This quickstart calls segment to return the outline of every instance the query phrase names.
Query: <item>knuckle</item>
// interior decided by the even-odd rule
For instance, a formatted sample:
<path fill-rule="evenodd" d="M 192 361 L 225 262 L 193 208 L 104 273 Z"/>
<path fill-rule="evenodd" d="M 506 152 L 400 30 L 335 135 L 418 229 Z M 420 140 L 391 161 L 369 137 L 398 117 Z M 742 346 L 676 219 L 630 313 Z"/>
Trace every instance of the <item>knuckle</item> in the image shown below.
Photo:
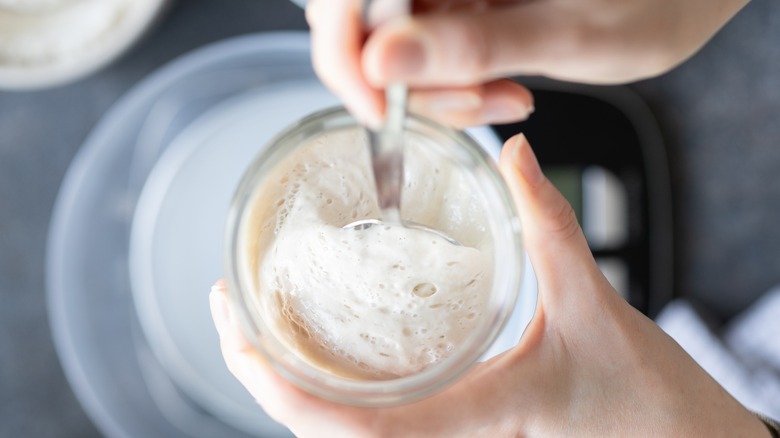
<path fill-rule="evenodd" d="M 569 203 L 564 200 L 554 211 L 553 209 L 548 226 L 548 231 L 555 235 L 558 238 L 562 240 L 567 240 L 577 235 L 580 231 L 580 226 L 573 208 Z"/>
<path fill-rule="evenodd" d="M 426 35 L 427 55 L 431 58 L 426 62 L 425 75 L 429 80 L 439 82 L 443 80 L 442 74 L 446 72 L 446 82 L 450 85 L 460 85 L 471 84 L 482 79 L 490 70 L 496 49 L 491 43 L 489 31 L 481 20 L 474 20 L 467 16 L 448 16 L 422 17 L 416 20 L 421 32 Z"/>

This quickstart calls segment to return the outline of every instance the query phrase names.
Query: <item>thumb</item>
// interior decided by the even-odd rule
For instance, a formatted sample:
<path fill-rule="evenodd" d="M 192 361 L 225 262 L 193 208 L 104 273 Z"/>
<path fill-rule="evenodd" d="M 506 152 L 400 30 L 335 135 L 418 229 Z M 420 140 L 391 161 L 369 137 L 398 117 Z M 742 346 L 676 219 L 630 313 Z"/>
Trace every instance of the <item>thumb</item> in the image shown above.
<path fill-rule="evenodd" d="M 488 7 L 481 10 L 460 10 L 417 15 L 397 18 L 377 28 L 370 36 L 363 49 L 362 67 L 367 80 L 375 87 L 380 88 L 393 81 L 403 81 L 413 87 L 452 86 L 470 85 L 510 74 L 538 74 L 548 62 L 555 48 L 566 33 L 552 31 L 551 27 L 559 28 L 560 17 L 550 13 L 548 2 L 520 2 L 509 7 Z"/>
<path fill-rule="evenodd" d="M 530 146 L 524 135 L 519 134 L 506 141 L 500 157 L 500 170 L 509 187 L 518 209 L 522 225 L 524 243 L 538 280 L 541 298 L 547 307 L 556 307 L 566 302 L 577 305 L 577 296 L 605 289 L 591 286 L 606 284 L 605 280 L 594 260 L 571 206 L 563 196 L 544 175 Z"/>

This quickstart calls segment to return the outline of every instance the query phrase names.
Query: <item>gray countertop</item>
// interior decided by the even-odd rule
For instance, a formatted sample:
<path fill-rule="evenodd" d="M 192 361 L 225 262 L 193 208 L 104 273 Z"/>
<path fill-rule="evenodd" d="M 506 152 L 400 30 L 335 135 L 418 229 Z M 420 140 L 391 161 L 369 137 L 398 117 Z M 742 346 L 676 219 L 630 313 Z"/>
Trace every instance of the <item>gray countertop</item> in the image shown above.
<path fill-rule="evenodd" d="M 44 91 L 17 93 L 0 92 L 0 437 L 88 437 L 100 435 L 79 405 L 65 379 L 53 347 L 46 312 L 44 262 L 48 223 L 60 184 L 72 159 L 90 131 L 107 109 L 124 93 L 145 76 L 167 62 L 204 44 L 237 35 L 267 30 L 306 29 L 303 12 L 288 0 L 182 0 L 175 3 L 159 26 L 133 50 L 106 70 L 68 86 Z"/>
<path fill-rule="evenodd" d="M 676 293 L 697 300 L 718 319 L 728 318 L 780 281 L 780 77 L 780 1 L 755 0 L 694 58 L 666 76 L 632 85 L 655 111 L 667 140 L 673 177 L 676 249 Z M 203 44 L 236 35 L 267 30 L 305 29 L 304 13 L 285 0 L 189 0 L 177 2 L 155 31 L 121 60 L 100 73 L 68 86 L 44 91 L 19 93 L 0 92 L 0 437 L 81 437 L 100 436 L 70 391 L 54 352 L 46 316 L 44 277 L 44 261 L 48 222 L 60 183 L 76 151 L 102 114 L 131 86 L 164 63 Z"/>

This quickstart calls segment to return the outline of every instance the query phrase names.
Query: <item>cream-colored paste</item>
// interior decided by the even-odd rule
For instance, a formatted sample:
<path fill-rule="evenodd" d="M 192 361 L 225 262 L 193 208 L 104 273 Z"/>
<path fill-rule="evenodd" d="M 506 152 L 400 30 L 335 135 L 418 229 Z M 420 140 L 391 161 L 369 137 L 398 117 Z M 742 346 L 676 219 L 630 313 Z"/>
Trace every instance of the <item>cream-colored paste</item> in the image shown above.
<path fill-rule="evenodd" d="M 392 224 L 362 230 L 342 229 L 344 225 L 359 219 L 380 217 L 364 136 L 356 131 L 330 134 L 297 150 L 274 168 L 259 188 L 247 233 L 248 269 L 256 285 L 257 303 L 260 313 L 275 335 L 310 363 L 344 377 L 388 379 L 420 372 L 450 355 L 476 327 L 484 313 L 492 282 L 491 244 L 485 220 L 486 208 L 465 170 L 438 156 L 432 147 L 410 137 L 407 142 L 405 187 L 402 198 L 402 214 L 406 219 L 435 228 L 456 239 L 463 245 L 454 245 L 436 234 Z"/>

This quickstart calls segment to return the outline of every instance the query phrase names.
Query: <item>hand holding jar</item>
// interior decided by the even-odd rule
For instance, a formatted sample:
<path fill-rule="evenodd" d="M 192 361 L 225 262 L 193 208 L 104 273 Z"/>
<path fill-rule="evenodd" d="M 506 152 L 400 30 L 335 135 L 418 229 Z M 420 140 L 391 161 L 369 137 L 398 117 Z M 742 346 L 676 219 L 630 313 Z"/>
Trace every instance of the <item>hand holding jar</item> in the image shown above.
<path fill-rule="evenodd" d="M 712 380 L 673 340 L 618 295 L 598 269 L 569 204 L 542 173 L 529 144 L 521 134 L 507 141 L 501 154 L 500 169 L 511 190 L 522 221 L 525 245 L 539 282 L 539 295 L 536 314 L 516 348 L 472 368 L 464 377 L 428 398 L 395 407 L 356 407 L 325 400 L 300 389 L 275 372 L 243 335 L 231 307 L 224 282 L 217 282 L 210 297 L 213 316 L 220 335 L 223 354 L 230 369 L 271 416 L 301 437 L 444 436 L 450 437 L 581 436 L 770 436 L 763 424 Z"/>

